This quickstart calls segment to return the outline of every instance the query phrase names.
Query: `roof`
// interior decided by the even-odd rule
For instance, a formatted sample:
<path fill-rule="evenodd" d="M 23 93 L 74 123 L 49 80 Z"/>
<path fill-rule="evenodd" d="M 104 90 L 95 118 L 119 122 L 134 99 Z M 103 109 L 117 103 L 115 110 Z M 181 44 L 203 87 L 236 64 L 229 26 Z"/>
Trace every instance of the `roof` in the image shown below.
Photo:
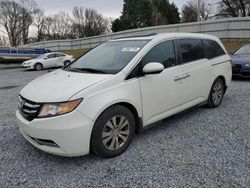
<path fill-rule="evenodd" d="M 218 38 L 212 35 L 205 34 L 193 33 L 162 33 L 160 34 L 153 34 L 149 35 L 133 36 L 131 38 L 131 36 L 120 38 L 112 40 L 112 41 L 116 41 L 131 40 L 151 40 L 155 39 L 170 38 L 188 37 L 200 38 L 204 38 L 216 40 Z"/>

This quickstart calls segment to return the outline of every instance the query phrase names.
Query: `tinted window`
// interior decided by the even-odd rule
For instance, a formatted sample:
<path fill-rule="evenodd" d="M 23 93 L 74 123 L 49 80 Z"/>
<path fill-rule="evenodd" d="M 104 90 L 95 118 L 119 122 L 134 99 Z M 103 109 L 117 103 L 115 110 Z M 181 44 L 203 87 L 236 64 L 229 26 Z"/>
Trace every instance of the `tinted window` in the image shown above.
<path fill-rule="evenodd" d="M 242 47 L 236 52 L 235 53 L 235 54 L 240 55 L 250 55 L 250 45 L 246 45 Z"/>
<path fill-rule="evenodd" d="M 57 57 L 54 55 L 56 54 L 49 54 L 47 57 L 49 59 Z"/>
<path fill-rule="evenodd" d="M 163 64 L 165 68 L 167 68 L 175 65 L 175 57 L 174 46 L 172 41 L 166 41 L 157 45 L 150 50 L 145 56 L 143 60 L 144 65 L 151 62 L 158 62 Z"/>
<path fill-rule="evenodd" d="M 225 54 L 224 50 L 221 47 L 216 41 L 210 40 L 201 40 L 203 41 L 204 51 L 204 56 L 209 59 L 211 59 Z"/>
<path fill-rule="evenodd" d="M 184 63 L 193 61 L 198 60 L 203 58 L 203 52 L 202 43 L 200 39 L 179 39 L 178 42 L 180 46 L 180 53 L 182 57 L 182 62 Z"/>
<path fill-rule="evenodd" d="M 66 55 L 62 54 L 56 54 L 56 57 L 64 57 Z"/>

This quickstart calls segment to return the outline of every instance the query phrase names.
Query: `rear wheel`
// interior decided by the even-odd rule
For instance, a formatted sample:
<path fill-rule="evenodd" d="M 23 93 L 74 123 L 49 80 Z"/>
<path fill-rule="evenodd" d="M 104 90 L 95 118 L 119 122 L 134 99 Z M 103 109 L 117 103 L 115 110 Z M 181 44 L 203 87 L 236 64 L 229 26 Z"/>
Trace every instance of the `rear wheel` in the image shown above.
<path fill-rule="evenodd" d="M 40 71 L 44 68 L 43 67 L 41 63 L 36 63 L 34 66 L 34 67 L 36 71 Z"/>
<path fill-rule="evenodd" d="M 114 157 L 123 153 L 129 146 L 133 138 L 135 131 L 135 122 L 133 114 L 124 106 L 117 105 L 111 107 L 103 112 L 97 120 L 95 124 L 92 132 L 91 145 L 93 151 L 98 155 L 107 158 Z"/>
<path fill-rule="evenodd" d="M 208 101 L 208 107 L 212 108 L 216 108 L 216 107 L 220 106 L 221 103 L 223 99 L 225 92 L 225 85 L 222 79 L 221 78 L 217 78 L 214 82 L 211 89 Z"/>
<path fill-rule="evenodd" d="M 66 66 L 70 64 L 71 62 L 72 61 L 68 61 L 68 60 L 64 62 L 64 66 Z"/>

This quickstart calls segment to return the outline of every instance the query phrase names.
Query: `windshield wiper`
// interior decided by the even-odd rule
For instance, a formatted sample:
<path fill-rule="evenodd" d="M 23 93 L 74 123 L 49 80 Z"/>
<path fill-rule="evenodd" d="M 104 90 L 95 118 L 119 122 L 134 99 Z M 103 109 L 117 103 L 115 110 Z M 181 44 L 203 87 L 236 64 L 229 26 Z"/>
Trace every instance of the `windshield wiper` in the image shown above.
<path fill-rule="evenodd" d="M 85 72 L 96 73 L 105 74 L 109 74 L 107 72 L 100 70 L 89 68 L 70 68 L 70 70 L 80 72 Z"/>

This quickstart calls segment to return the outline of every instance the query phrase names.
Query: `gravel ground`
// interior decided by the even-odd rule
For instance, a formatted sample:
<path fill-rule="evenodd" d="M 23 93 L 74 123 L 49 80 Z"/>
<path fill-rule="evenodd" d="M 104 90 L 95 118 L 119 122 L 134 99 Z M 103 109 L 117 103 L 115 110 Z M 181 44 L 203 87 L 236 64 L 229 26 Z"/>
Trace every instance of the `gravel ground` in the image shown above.
<path fill-rule="evenodd" d="M 35 148 L 24 139 L 16 126 L 15 117 L 15 111 L 17 107 L 17 96 L 22 87 L 33 79 L 47 72 L 29 72 L 18 69 L 0 70 L 0 187 L 250 187 L 250 81 L 238 80 L 233 81 L 232 86 L 228 91 L 221 106 L 216 109 L 209 109 L 202 107 L 168 119 L 161 122 L 156 126 L 135 137 L 134 141 L 129 149 L 122 155 L 113 159 L 102 159 L 92 154 L 86 157 L 70 158 L 59 157 L 47 154 Z"/>

